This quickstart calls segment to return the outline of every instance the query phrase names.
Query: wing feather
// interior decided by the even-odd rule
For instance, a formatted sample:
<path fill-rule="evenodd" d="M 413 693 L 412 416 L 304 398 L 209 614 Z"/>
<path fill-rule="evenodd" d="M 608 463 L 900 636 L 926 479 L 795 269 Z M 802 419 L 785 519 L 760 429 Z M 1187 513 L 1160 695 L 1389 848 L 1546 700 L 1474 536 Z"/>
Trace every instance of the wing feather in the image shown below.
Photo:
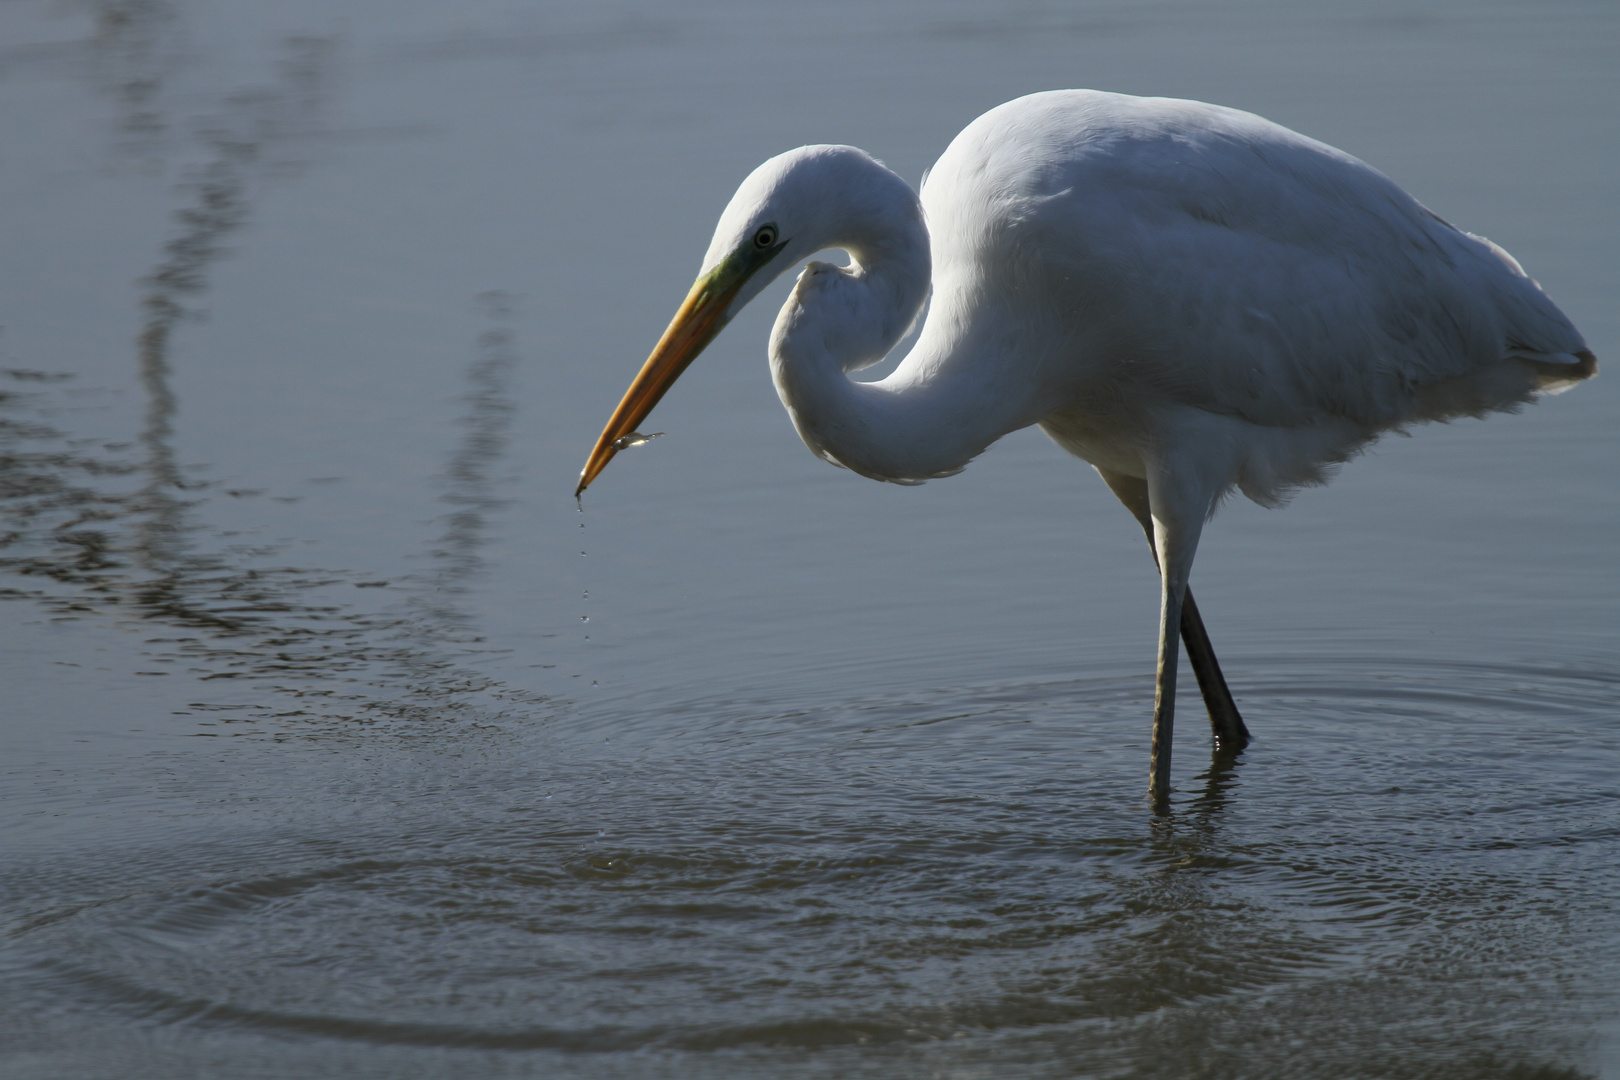
<path fill-rule="evenodd" d="M 1596 366 L 1578 332 L 1511 256 L 1490 241 L 1457 230 L 1359 159 L 1247 113 L 1193 102 L 1071 91 L 1035 96 L 986 115 L 933 170 L 951 184 L 949 204 L 929 209 L 941 263 L 953 261 L 1000 269 L 1020 292 L 1019 309 L 1045 311 L 1054 328 L 1085 328 L 1074 347 L 1108 355 L 1097 377 L 1110 369 L 1175 401 L 1267 426 L 1301 426 L 1344 420 L 1372 434 L 1415 421 L 1514 408 L 1533 394 L 1590 375 Z"/>

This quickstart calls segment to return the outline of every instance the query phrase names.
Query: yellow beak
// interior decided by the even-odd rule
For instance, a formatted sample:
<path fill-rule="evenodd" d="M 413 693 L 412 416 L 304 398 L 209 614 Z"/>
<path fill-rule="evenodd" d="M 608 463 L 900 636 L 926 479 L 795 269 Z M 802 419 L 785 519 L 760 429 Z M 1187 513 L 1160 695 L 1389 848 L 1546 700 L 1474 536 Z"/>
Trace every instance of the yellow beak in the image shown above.
<path fill-rule="evenodd" d="M 612 415 L 583 468 L 575 495 L 579 495 L 591 484 L 617 452 L 619 441 L 636 430 L 669 388 L 723 327 L 727 310 L 749 274 L 738 272 L 729 259 L 698 280 L 695 284 Z"/>

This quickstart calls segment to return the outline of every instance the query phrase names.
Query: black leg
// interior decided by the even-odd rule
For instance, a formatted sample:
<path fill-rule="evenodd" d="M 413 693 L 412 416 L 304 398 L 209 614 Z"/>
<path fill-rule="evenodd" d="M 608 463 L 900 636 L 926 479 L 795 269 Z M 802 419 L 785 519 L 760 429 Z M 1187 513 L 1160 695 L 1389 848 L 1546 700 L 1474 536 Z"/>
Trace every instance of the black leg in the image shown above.
<path fill-rule="evenodd" d="M 1221 670 L 1189 587 L 1185 593 L 1180 624 L 1181 635 L 1209 715 L 1218 750 L 1223 753 L 1236 753 L 1247 745 L 1250 735 L 1236 706 Z"/>
<path fill-rule="evenodd" d="M 1218 753 L 1231 754 L 1242 750 L 1251 737 L 1236 706 L 1216 657 L 1192 594 L 1188 587 L 1181 606 L 1179 629 L 1211 722 Z M 1098 469 L 1099 474 L 1144 529 L 1156 564 L 1158 563 L 1146 480 Z"/>

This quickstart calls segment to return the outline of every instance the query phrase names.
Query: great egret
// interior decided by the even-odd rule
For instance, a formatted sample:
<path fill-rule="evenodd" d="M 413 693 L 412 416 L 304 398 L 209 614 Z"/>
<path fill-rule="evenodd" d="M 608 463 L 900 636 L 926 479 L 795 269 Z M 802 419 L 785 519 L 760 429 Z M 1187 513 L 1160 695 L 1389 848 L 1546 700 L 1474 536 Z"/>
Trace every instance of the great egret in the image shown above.
<path fill-rule="evenodd" d="M 1179 627 L 1221 748 L 1238 749 L 1249 739 L 1186 585 L 1202 527 L 1232 489 L 1273 506 L 1386 432 L 1417 422 L 1504 411 L 1595 374 L 1597 362 L 1574 327 L 1504 249 L 1446 223 L 1364 162 L 1252 114 L 1193 101 L 1072 90 L 1033 94 L 994 108 L 961 131 L 922 182 L 920 199 L 901 178 L 858 148 L 806 145 L 766 161 L 744 181 L 720 218 L 696 283 L 612 416 L 582 471 L 576 496 L 594 480 L 686 367 L 743 306 L 797 261 L 827 248 L 847 251 L 849 266 L 809 261 L 779 314 L 768 346 L 775 385 L 803 441 L 821 458 L 871 478 L 908 485 L 957 472 L 1003 434 L 1037 423 L 1063 448 L 1090 463 L 1146 530 L 1163 581 L 1149 793 L 1168 793 Z M 845 374 L 881 360 L 911 329 L 932 289 L 932 304 L 915 345 L 887 378 L 862 384 Z"/>

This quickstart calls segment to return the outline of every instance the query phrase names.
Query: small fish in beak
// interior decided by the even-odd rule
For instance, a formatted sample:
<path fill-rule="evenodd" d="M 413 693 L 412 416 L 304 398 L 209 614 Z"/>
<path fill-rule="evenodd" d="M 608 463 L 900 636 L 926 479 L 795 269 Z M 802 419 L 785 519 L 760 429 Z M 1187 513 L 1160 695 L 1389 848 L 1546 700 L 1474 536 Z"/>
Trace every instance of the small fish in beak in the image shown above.
<path fill-rule="evenodd" d="M 664 432 L 657 432 L 646 434 L 633 431 L 614 440 L 611 445 L 615 452 L 643 445 L 665 434 Z"/>

